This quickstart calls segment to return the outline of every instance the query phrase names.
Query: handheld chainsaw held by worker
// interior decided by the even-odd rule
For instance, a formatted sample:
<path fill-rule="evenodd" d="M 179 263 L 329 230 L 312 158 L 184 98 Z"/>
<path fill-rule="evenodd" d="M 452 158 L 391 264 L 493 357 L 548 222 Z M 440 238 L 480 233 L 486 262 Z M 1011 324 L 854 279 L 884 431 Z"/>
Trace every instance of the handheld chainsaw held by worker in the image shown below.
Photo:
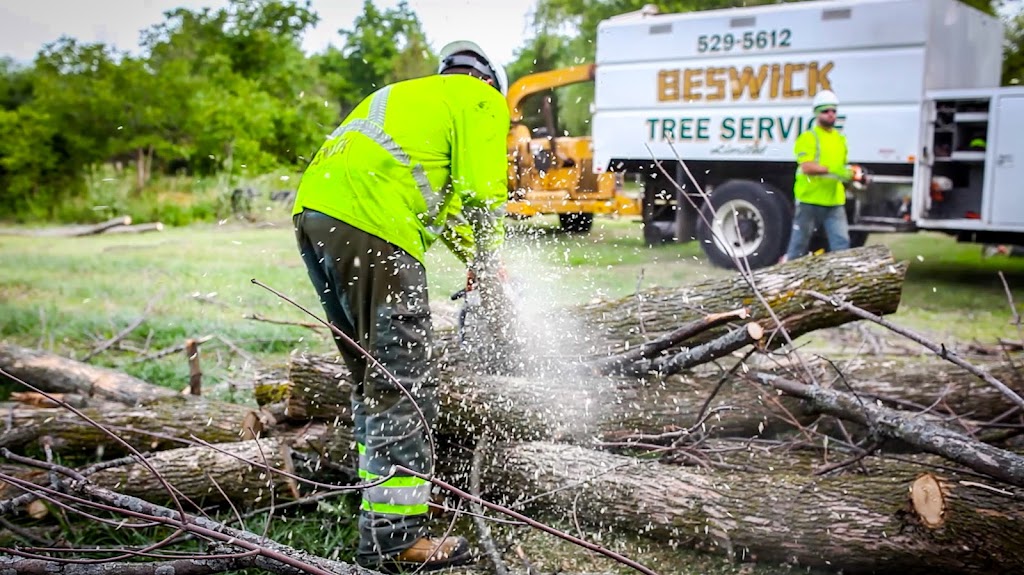
<path fill-rule="evenodd" d="M 522 364 L 524 346 L 518 318 L 519 314 L 516 304 L 519 299 L 520 289 L 516 283 L 494 274 L 477 278 L 470 274 L 466 287 L 452 294 L 451 300 L 463 299 L 463 306 L 458 315 L 458 335 L 459 349 L 467 358 L 486 372 L 510 375 L 518 371 Z"/>

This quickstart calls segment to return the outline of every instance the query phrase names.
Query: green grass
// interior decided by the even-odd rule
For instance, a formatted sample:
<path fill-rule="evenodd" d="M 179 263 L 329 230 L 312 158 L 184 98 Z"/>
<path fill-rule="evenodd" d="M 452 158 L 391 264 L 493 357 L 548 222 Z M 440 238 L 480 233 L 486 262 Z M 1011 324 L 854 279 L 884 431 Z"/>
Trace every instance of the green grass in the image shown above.
<path fill-rule="evenodd" d="M 982 245 L 956 242 L 943 234 L 919 233 L 920 234 L 882 236 L 869 239 L 869 243 L 884 243 L 890 246 L 896 259 L 910 262 L 899 311 L 889 319 L 926 332 L 934 337 L 967 341 L 975 340 L 992 343 L 999 338 L 1020 339 L 1020 334 L 1012 323 L 1013 313 L 1000 274 L 1004 277 L 1013 297 L 1017 314 L 1022 310 L 1020 303 L 1024 298 L 1024 259 L 1003 256 L 983 257 Z"/>

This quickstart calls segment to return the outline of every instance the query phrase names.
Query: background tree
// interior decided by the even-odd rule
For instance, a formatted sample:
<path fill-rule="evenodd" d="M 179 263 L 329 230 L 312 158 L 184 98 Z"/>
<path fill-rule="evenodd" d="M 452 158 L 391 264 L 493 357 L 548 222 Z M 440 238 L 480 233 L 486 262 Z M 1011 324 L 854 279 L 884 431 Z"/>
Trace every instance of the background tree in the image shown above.
<path fill-rule="evenodd" d="M 393 82 L 428 75 L 434 71 L 438 57 L 429 47 L 419 19 L 404 0 L 394 8 L 381 10 L 370 0 L 364 0 L 362 15 L 357 17 L 351 30 L 344 29 L 338 30 L 343 43 L 341 48 L 328 50 L 320 60 L 320 67 L 330 78 L 329 87 L 339 103 L 339 114 L 342 118 L 363 98 L 376 89 Z"/>

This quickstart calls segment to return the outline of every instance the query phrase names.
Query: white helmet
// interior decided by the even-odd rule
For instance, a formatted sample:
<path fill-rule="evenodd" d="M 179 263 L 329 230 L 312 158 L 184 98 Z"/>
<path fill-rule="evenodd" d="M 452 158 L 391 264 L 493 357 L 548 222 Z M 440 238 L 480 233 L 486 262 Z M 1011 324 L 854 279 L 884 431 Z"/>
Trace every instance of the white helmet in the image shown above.
<path fill-rule="evenodd" d="M 478 44 L 467 40 L 459 40 L 448 43 L 440 51 L 440 60 L 437 72 L 441 73 L 450 67 L 459 66 L 468 66 L 490 77 L 494 80 L 496 88 L 500 91 L 503 96 L 507 96 L 508 84 L 507 76 L 504 67 L 494 62 L 483 50 Z M 471 52 L 477 56 L 476 58 L 456 54 L 462 52 Z"/>
<path fill-rule="evenodd" d="M 838 107 L 839 101 L 836 95 L 830 90 L 824 90 L 817 93 L 814 97 L 812 107 L 815 112 L 821 107 L 826 106 Z"/>

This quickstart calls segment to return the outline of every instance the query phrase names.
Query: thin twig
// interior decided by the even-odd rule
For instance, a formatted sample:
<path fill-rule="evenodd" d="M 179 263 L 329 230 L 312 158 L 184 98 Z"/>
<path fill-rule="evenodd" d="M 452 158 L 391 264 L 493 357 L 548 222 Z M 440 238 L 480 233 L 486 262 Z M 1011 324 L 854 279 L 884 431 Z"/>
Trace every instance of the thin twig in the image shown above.
<path fill-rule="evenodd" d="M 127 326 L 111 338 L 96 347 L 79 361 L 87 362 L 92 358 L 113 346 L 140 326 L 148 317 L 153 307 L 163 294 L 160 292 L 148 302 L 142 314 Z"/>
<path fill-rule="evenodd" d="M 476 514 L 473 519 L 477 529 L 480 543 L 491 562 L 497 575 L 508 575 L 508 568 L 496 548 L 487 522 L 480 518 L 483 512 L 482 506 L 477 502 L 470 502 L 470 508 Z M 479 498 L 481 494 L 481 470 L 483 466 L 483 457 L 489 442 L 489 437 L 485 430 L 478 441 L 473 453 L 470 475 L 470 493 L 475 497 Z"/>
<path fill-rule="evenodd" d="M 254 313 L 242 317 L 245 319 L 280 325 L 286 325 L 304 327 L 316 331 L 323 329 L 321 325 L 309 322 L 303 322 L 284 320 L 278 320 L 266 318 L 259 314 Z"/>
<path fill-rule="evenodd" d="M 951 351 L 942 344 L 937 344 L 911 330 L 896 325 L 883 318 L 869 312 L 850 303 L 842 301 L 835 297 L 831 297 L 812 290 L 799 290 L 807 295 L 865 319 L 870 320 L 912 340 L 928 349 L 940 357 L 949 361 L 965 369 L 993 386 L 1014 403 L 1024 409 L 1024 399 L 1011 389 L 990 374 L 963 360 L 955 352 Z"/>

